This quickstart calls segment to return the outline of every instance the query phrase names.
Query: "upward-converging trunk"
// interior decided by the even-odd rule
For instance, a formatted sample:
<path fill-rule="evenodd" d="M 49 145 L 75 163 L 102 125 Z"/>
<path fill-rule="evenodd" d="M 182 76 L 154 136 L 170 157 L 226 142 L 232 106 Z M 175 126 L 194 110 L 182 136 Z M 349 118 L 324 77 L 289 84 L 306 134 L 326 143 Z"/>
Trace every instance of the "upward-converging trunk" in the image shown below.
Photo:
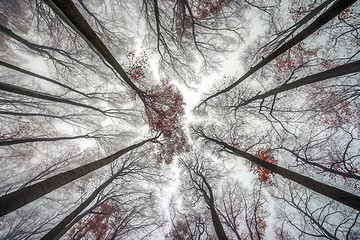
<path fill-rule="evenodd" d="M 26 70 L 11 64 L 0 60 L 0 65 L 11 69 L 28 75 L 50 82 L 57 85 L 61 87 L 77 93 L 88 98 L 89 98 L 89 95 L 86 94 L 60 82 L 33 72 Z"/>
<path fill-rule="evenodd" d="M 43 240 L 51 240 L 58 239 L 64 234 L 63 231 L 67 225 L 71 223 L 71 221 L 85 209 L 96 197 L 100 192 L 104 189 L 114 180 L 119 176 L 120 176 L 123 171 L 121 170 L 114 175 L 98 187 L 89 197 L 74 210 L 68 215 L 45 235 L 40 239 Z"/>
<path fill-rule="evenodd" d="M 280 175 L 285 178 L 289 179 L 298 183 L 305 187 L 314 191 L 346 205 L 359 211 L 360 211 L 360 197 L 342 190 L 317 181 L 309 177 L 304 176 L 297 173 L 271 163 L 264 161 L 260 159 L 255 156 L 231 146 L 226 143 L 216 139 L 206 136 L 203 132 L 199 131 L 198 134 L 202 137 L 223 147 L 231 153 L 237 156 L 243 157 L 261 167 Z"/>
<path fill-rule="evenodd" d="M 82 15 L 71 0 L 44 0 L 52 9 L 54 12 L 62 18 L 66 17 L 68 19 L 64 21 L 69 24 L 71 22 L 71 27 L 75 27 L 78 33 L 81 33 L 81 37 L 83 37 L 85 41 L 92 45 L 93 50 L 96 54 L 100 54 L 114 69 L 133 90 L 138 94 L 140 98 L 144 101 L 144 93 L 133 83 L 124 70 L 110 51 L 101 40 Z"/>
<path fill-rule="evenodd" d="M 257 95 L 245 101 L 236 107 L 244 106 L 252 102 L 260 99 L 264 99 L 270 96 L 276 95 L 280 93 L 294 89 L 310 84 L 322 81 L 328 79 L 345 75 L 358 72 L 360 71 L 360 61 L 356 61 L 354 62 L 348 63 L 319 73 L 307 76 L 296 81 L 290 83 L 286 83 L 276 88 L 270 90 L 262 94 Z"/>
<path fill-rule="evenodd" d="M 232 84 L 224 89 L 206 98 L 203 102 L 207 102 L 209 100 L 222 94 L 227 92 L 242 82 L 258 70 L 292 47 L 299 43 L 306 38 L 323 26 L 328 22 L 347 8 L 356 2 L 358 0 L 338 0 L 324 12 L 313 22 L 309 26 L 305 28 L 299 33 L 287 42 L 285 43 L 257 64 L 255 66 L 251 67 L 249 71 L 245 73 L 245 74 Z"/>
<path fill-rule="evenodd" d="M 62 103 L 80 107 L 90 109 L 99 112 L 106 115 L 106 111 L 100 109 L 95 107 L 70 100 L 60 97 L 45 93 L 40 92 L 25 88 L 2 82 L 0 82 L 0 90 L 17 94 L 45 100 L 49 101 Z"/>
<path fill-rule="evenodd" d="M 0 141 L 0 146 L 8 146 L 18 144 L 30 143 L 37 142 L 52 142 L 66 140 L 71 140 L 83 138 L 96 138 L 93 136 L 91 136 L 87 134 L 83 135 L 82 135 L 67 137 L 43 137 L 27 138 L 11 139 L 7 139 L 3 141 Z"/>
<path fill-rule="evenodd" d="M 215 207 L 215 202 L 211 186 L 209 184 L 203 175 L 199 175 L 202 179 L 208 190 L 209 194 L 208 196 L 206 193 L 206 196 L 204 195 L 208 200 L 209 201 L 206 201 L 208 207 L 209 207 L 211 214 L 213 225 L 216 233 L 219 240 L 228 240 L 218 214 Z"/>
<path fill-rule="evenodd" d="M 45 195 L 63 186 L 72 181 L 81 177 L 106 165 L 114 161 L 122 155 L 135 149 L 143 145 L 148 142 L 156 140 L 158 137 L 158 136 L 148 139 L 136 144 L 132 145 L 117 152 L 109 156 L 63 173 L 61 173 L 35 184 L 18 190 L 9 194 L 4 195 L 0 197 L 0 217 L 15 210 Z"/>
<path fill-rule="evenodd" d="M 212 189 L 206 178 L 202 173 L 201 170 L 197 169 L 195 171 L 195 168 L 188 165 L 187 163 L 183 162 L 183 163 L 189 172 L 190 176 L 192 182 L 197 186 L 196 189 L 200 192 L 204 199 L 206 204 L 210 211 L 213 225 L 215 231 L 218 238 L 218 239 L 223 240 L 228 240 L 222 224 L 215 206 L 215 201 Z M 206 186 L 204 186 L 192 177 L 193 173 L 194 174 L 201 178 L 201 182 Z"/>

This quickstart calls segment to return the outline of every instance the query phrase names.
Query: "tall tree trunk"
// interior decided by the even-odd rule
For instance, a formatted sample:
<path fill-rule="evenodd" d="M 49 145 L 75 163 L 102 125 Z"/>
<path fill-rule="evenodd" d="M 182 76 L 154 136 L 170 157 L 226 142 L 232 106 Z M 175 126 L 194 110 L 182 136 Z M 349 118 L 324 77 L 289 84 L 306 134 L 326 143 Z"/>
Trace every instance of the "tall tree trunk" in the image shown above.
<path fill-rule="evenodd" d="M 210 207 L 211 215 L 214 228 L 216 233 L 219 240 L 228 240 L 227 236 L 226 235 L 219 217 L 217 212 L 214 206 L 212 207 Z"/>
<path fill-rule="evenodd" d="M 100 192 L 104 189 L 114 180 L 123 173 L 123 169 L 121 169 L 114 175 L 98 187 L 88 198 L 75 209 L 60 222 L 45 235 L 40 239 L 43 240 L 52 240 L 61 238 L 61 236 L 65 233 L 62 233 L 63 231 L 69 223 L 85 209 L 97 196 Z"/>
<path fill-rule="evenodd" d="M 232 84 L 224 89 L 219 91 L 216 93 L 206 98 L 202 103 L 206 103 L 209 100 L 222 94 L 227 92 L 242 82 L 258 70 L 286 51 L 300 42 L 309 36 L 320 28 L 343 11 L 350 6 L 358 0 L 338 0 L 324 12 L 315 20 L 309 26 L 305 28 L 299 33 L 287 42 L 285 43 L 257 64 L 255 66 L 251 67 L 249 71 L 245 73 L 245 74 Z"/>
<path fill-rule="evenodd" d="M 100 109 L 92 106 L 73 101 L 56 96 L 51 95 L 49 94 L 43 93 L 25 88 L 6 83 L 2 82 L 0 82 L 0 90 L 17 94 L 31 97 L 45 100 L 49 101 L 56 102 L 73 105 L 73 106 L 77 106 L 93 110 L 101 113 L 106 115 L 106 111 Z"/>
<path fill-rule="evenodd" d="M 309 177 L 304 176 L 297 173 L 271 163 L 264 161 L 260 159 L 255 156 L 231 146 L 226 143 L 216 139 L 209 137 L 204 133 L 200 130 L 195 130 L 199 136 L 205 139 L 215 143 L 223 147 L 231 153 L 231 154 L 245 158 L 255 164 L 261 167 L 280 175 L 285 178 L 294 181 L 303 186 L 314 191 L 346 205 L 359 211 L 360 211 L 360 197 L 342 190 L 317 181 Z"/>
<path fill-rule="evenodd" d="M 278 87 L 268 91 L 262 94 L 257 95 L 249 99 L 244 101 L 244 102 L 237 106 L 238 107 L 244 106 L 252 102 L 260 99 L 264 99 L 267 97 L 274 95 L 290 90 L 310 84 L 322 81 L 328 79 L 345 75 L 358 72 L 360 71 L 360 60 L 354 62 L 345 64 L 316 74 L 307 76 L 296 81 L 290 83 L 286 83 Z"/>
<path fill-rule="evenodd" d="M 288 29 L 281 32 L 278 37 L 264 45 L 264 46 L 260 48 L 262 49 L 266 47 L 271 46 L 276 44 L 275 48 L 279 47 L 282 44 L 298 30 L 299 28 L 307 23 L 323 10 L 325 8 L 333 2 L 335 1 L 333 0 L 327 0 L 319 5 L 305 16 L 301 20 L 290 27 Z M 287 34 L 285 37 L 281 37 L 285 34 Z M 275 42 L 279 39 L 281 39 L 277 42 Z"/>
<path fill-rule="evenodd" d="M 66 118 L 66 115 L 62 116 L 58 116 L 54 115 L 39 113 L 26 113 L 18 112 L 4 111 L 0 111 L 0 115 L 5 115 L 22 116 L 32 117 L 31 116 L 37 117 L 41 117 L 56 118 L 61 119 Z"/>
<path fill-rule="evenodd" d="M 219 240 L 228 240 L 218 214 L 215 207 L 215 202 L 211 186 L 210 185 L 202 174 L 198 176 L 200 176 L 201 177 L 209 192 L 209 196 L 205 195 L 203 196 L 209 199 L 206 202 L 210 210 L 213 224 L 215 231 Z"/>
<path fill-rule="evenodd" d="M 11 69 L 28 75 L 50 82 L 57 85 L 61 87 L 77 93 L 88 98 L 90 97 L 88 95 L 73 88 L 59 82 L 50 78 L 37 74 L 27 70 L 21 68 L 6 62 L 0 60 L 0 65 Z"/>
<path fill-rule="evenodd" d="M 81 135 L 69 137 L 47 137 L 29 138 L 12 139 L 10 140 L 0 141 L 0 146 L 7 146 L 24 143 L 41 142 L 51 142 L 65 140 L 70 140 L 84 138 L 96 138 L 85 133 L 85 135 Z"/>
<path fill-rule="evenodd" d="M 158 134 L 156 137 L 148 139 L 136 144 L 132 145 L 117 152 L 109 156 L 104 158 L 76 168 L 63 173 L 58 174 L 40 182 L 24 188 L 18 190 L 9 194 L 4 195 L 0 197 L 0 217 L 15 210 L 45 195 L 63 186 L 72 181 L 81 177 L 106 165 L 116 160 L 120 156 L 141 146 L 148 142 L 156 140 L 159 136 Z"/>
<path fill-rule="evenodd" d="M 145 101 L 145 97 L 144 92 L 137 87 L 131 80 L 116 59 L 90 26 L 71 0 L 44 0 L 54 12 L 62 18 L 65 16 L 72 23 L 71 27 L 75 26 L 78 31 L 86 38 L 85 41 L 92 44 L 97 51 L 96 54 L 100 53 L 103 57 L 115 70 L 123 79 L 138 95 L 142 101 Z"/>
<path fill-rule="evenodd" d="M 13 31 L 0 24 L 0 31 L 10 37 L 24 45 L 30 49 L 46 56 L 53 61 L 54 61 L 59 64 L 66 66 L 67 64 L 61 59 L 56 57 L 53 53 L 54 52 L 61 55 L 66 58 L 83 66 L 88 68 L 91 66 L 77 59 L 72 56 L 72 53 L 65 51 L 65 50 L 49 46 L 41 45 L 31 42 L 13 32 Z"/>
<path fill-rule="evenodd" d="M 201 192 L 201 194 L 204 198 L 205 202 L 207 206 L 210 210 L 211 215 L 211 219 L 216 233 L 216 236 L 221 240 L 228 240 L 228 239 L 225 233 L 224 228 L 221 222 L 218 214 L 215 207 L 215 202 L 214 195 L 212 189 L 212 188 L 206 179 L 206 178 L 199 169 L 195 170 L 192 166 L 188 165 L 186 162 L 182 161 L 182 162 L 189 172 L 190 176 L 192 182 L 198 186 L 197 190 Z M 204 183 L 206 187 L 200 187 L 201 183 L 200 185 L 192 176 L 192 172 L 193 173 L 201 178 L 202 183 Z"/>

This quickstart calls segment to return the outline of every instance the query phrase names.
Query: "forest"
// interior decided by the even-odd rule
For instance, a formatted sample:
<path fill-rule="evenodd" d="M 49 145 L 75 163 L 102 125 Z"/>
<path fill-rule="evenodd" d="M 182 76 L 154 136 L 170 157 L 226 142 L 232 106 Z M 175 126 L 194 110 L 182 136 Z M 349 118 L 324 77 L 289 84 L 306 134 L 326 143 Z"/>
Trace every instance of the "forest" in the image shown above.
<path fill-rule="evenodd" d="M 360 4 L 355 0 L 78 0 L 0 0 L 0 240 L 50 239 L 95 240 L 129 239 L 184 240 L 311 240 L 315 239 L 360 240 Z"/>

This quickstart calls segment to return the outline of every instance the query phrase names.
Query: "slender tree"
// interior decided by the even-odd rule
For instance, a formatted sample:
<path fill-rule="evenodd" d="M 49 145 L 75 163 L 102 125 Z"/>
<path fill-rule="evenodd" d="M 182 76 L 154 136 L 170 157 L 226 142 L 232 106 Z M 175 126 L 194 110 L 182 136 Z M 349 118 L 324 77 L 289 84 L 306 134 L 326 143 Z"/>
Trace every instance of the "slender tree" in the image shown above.
<path fill-rule="evenodd" d="M 123 149 L 111 155 L 104 158 L 82 166 L 54 176 L 40 182 L 8 194 L 4 195 L 0 197 L 0 217 L 15 210 L 61 187 L 72 181 L 81 177 L 114 161 L 119 157 L 124 154 L 137 148 L 149 142 L 154 141 L 160 136 L 158 135 L 153 138 L 148 139 Z"/>
<path fill-rule="evenodd" d="M 115 180 L 124 176 L 129 175 L 134 175 L 141 174 L 141 172 L 145 170 L 141 167 L 139 163 L 139 159 L 130 154 L 130 155 L 124 158 L 119 165 L 117 172 L 112 175 L 109 179 L 104 182 L 98 187 L 93 192 L 91 195 L 76 208 L 62 220 L 44 236 L 40 239 L 46 240 L 47 239 L 51 240 L 52 239 L 59 239 L 65 234 L 66 230 L 70 228 L 68 225 L 72 222 L 72 226 L 79 221 L 74 221 L 75 218 L 89 206 L 91 202 L 93 202 L 96 197 Z"/>
<path fill-rule="evenodd" d="M 356 239 L 358 234 L 357 230 L 359 226 L 360 211 L 347 208 L 342 205 L 331 200 L 332 201 L 319 201 L 322 197 L 314 192 L 304 189 L 292 183 L 288 183 L 280 190 L 272 193 L 273 196 L 283 206 L 280 210 L 281 216 L 285 219 L 284 223 L 288 225 L 288 229 L 294 229 L 302 235 L 309 236 L 310 238 L 333 239 Z M 292 214 L 296 214 L 302 217 L 294 218 L 287 214 L 282 211 L 289 208 L 283 205 L 291 207 L 295 212 Z M 319 202 L 316 206 L 311 203 L 315 201 Z M 330 220 L 335 216 L 336 216 L 337 221 Z"/>
<path fill-rule="evenodd" d="M 220 219 L 220 217 L 217 211 L 215 203 L 215 198 L 213 190 L 207 179 L 205 175 L 205 170 L 203 164 L 199 158 L 199 156 L 195 156 L 194 162 L 191 163 L 187 161 L 182 160 L 182 164 L 183 164 L 189 175 L 190 180 L 192 183 L 194 188 L 199 192 L 200 196 L 203 196 L 205 202 L 210 211 L 212 221 L 217 237 L 222 240 L 227 240 L 228 238 L 224 230 L 223 225 Z"/>
<path fill-rule="evenodd" d="M 2 82 L 0 82 L 0 90 L 12 93 L 31 97 L 45 100 L 49 101 L 62 103 L 89 109 L 99 112 L 105 115 L 111 115 L 112 111 L 102 110 L 98 108 L 85 104 L 75 101 L 56 96 L 49 94 L 25 88 Z"/>
<path fill-rule="evenodd" d="M 360 210 L 360 197 L 340 189 L 328 185 L 317 181 L 309 177 L 304 176 L 297 173 L 263 160 L 255 156 L 244 151 L 242 151 L 220 140 L 208 136 L 204 133 L 202 129 L 195 129 L 196 134 L 200 137 L 210 142 L 212 142 L 222 147 L 227 151 L 232 154 L 246 159 L 257 165 L 283 177 L 289 179 L 302 185 L 314 191 L 330 198 L 344 204 L 357 210 Z"/>
<path fill-rule="evenodd" d="M 241 77 L 236 81 L 227 87 L 208 97 L 201 103 L 205 103 L 211 99 L 216 97 L 227 92 L 238 85 L 254 73 L 283 53 L 287 50 L 294 46 L 309 36 L 320 28 L 328 22 L 347 8 L 356 2 L 358 0 L 350 0 L 348 1 L 338 0 L 308 26 L 295 36 L 282 45 L 277 49 L 264 58 L 247 72 Z"/>
<path fill-rule="evenodd" d="M 136 92 L 136 93 L 144 103 L 146 102 L 145 93 L 141 90 L 133 83 L 119 63 L 110 51 L 101 40 L 85 19 L 71 0 L 61 1 L 55 0 L 53 1 L 49 0 L 44 1 L 51 7 L 53 11 L 59 15 L 64 14 L 69 20 L 89 43 L 95 48 L 91 48 L 97 51 L 113 68 L 122 78 L 128 86 Z M 62 12 L 60 14 L 59 10 Z"/>
<path fill-rule="evenodd" d="M 41 79 L 46 81 L 57 85 L 68 90 L 79 94 L 87 98 L 90 98 L 90 94 L 84 93 L 73 88 L 60 82 L 33 72 L 26 70 L 11 64 L 0 60 L 0 65 L 25 74 Z"/>
<path fill-rule="evenodd" d="M 360 71 L 360 61 L 357 61 L 339 66 L 323 72 L 312 75 L 307 76 L 301 79 L 294 81 L 290 83 L 285 83 L 278 87 L 265 92 L 266 93 L 259 94 L 249 99 L 244 99 L 242 103 L 233 108 L 237 109 L 242 106 L 249 104 L 254 101 L 262 99 L 263 100 L 268 97 L 277 95 L 278 94 L 310 84 L 326 80 L 331 78 L 343 76 L 349 74 L 356 73 Z"/>

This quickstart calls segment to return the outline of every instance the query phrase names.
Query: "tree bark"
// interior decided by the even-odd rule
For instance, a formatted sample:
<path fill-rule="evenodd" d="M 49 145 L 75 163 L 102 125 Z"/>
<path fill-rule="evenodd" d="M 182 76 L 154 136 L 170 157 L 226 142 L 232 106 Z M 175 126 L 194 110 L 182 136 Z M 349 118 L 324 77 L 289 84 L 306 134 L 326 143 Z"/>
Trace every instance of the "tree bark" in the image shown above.
<path fill-rule="evenodd" d="M 201 102 L 205 103 L 211 99 L 220 95 L 227 92 L 242 82 L 258 70 L 286 51 L 300 42 L 309 36 L 320 28 L 347 8 L 356 2 L 358 0 L 338 0 L 332 5 L 316 19 L 309 26 L 305 28 L 299 33 L 287 42 L 285 43 L 257 64 L 255 66 L 251 67 L 249 71 L 245 73 L 245 74 L 232 84 L 224 89 L 219 91 L 216 93 L 208 97 Z"/>
<path fill-rule="evenodd" d="M 198 176 L 200 176 L 201 177 L 209 192 L 209 196 L 207 196 L 209 201 L 209 202 L 206 201 L 208 206 L 210 209 L 213 225 L 216 233 L 219 240 L 228 240 L 218 214 L 215 208 L 215 203 L 213 194 L 212 189 L 210 185 L 202 174 Z"/>
<path fill-rule="evenodd" d="M 216 233 L 219 240 L 228 240 L 227 236 L 226 235 L 222 225 L 219 217 L 217 212 L 216 211 L 214 207 L 210 207 L 211 215 L 214 228 Z"/>
<path fill-rule="evenodd" d="M 90 97 L 86 94 L 68 86 L 50 78 L 37 74 L 8 63 L 0 60 L 0 65 L 25 74 L 41 79 L 52 83 L 64 88 L 82 95 L 83 96 L 84 96 L 88 98 Z"/>
<path fill-rule="evenodd" d="M 52 137 L 54 138 L 48 137 L 29 138 L 12 139 L 10 140 L 0 141 L 0 146 L 7 146 L 24 143 L 41 142 L 51 142 L 65 140 L 70 140 L 82 138 L 92 138 L 92 136 L 91 136 L 87 134 L 83 135 L 68 137 Z"/>
<path fill-rule="evenodd" d="M 209 209 L 210 209 L 213 226 L 217 235 L 218 239 L 223 240 L 228 240 L 224 230 L 218 214 L 215 207 L 215 202 L 213 193 L 212 188 L 199 168 L 195 170 L 195 168 L 194 167 L 183 161 L 182 161 L 185 167 L 186 167 L 189 172 L 191 180 L 197 187 L 195 187 L 197 190 L 201 192 L 201 194 L 204 198 L 206 204 Z M 192 172 L 196 175 L 201 178 L 202 183 L 204 183 L 206 187 L 206 189 L 196 180 L 192 177 Z"/>
<path fill-rule="evenodd" d="M 255 164 L 261 167 L 280 175 L 285 178 L 294 181 L 299 184 L 318 193 L 328 197 L 334 200 L 344 204 L 359 211 L 360 211 L 360 197 L 342 190 L 317 181 L 309 177 L 304 176 L 297 173 L 271 163 L 264 161 L 260 159 L 255 156 L 231 146 L 226 143 L 216 139 L 206 136 L 205 133 L 196 130 L 199 135 L 203 138 L 210 141 L 215 143 L 223 147 L 231 153 L 231 154 L 245 158 Z"/>
<path fill-rule="evenodd" d="M 310 75 L 296 81 L 290 83 L 286 83 L 278 87 L 268 91 L 262 94 L 257 95 L 245 101 L 236 107 L 236 108 L 247 105 L 252 102 L 260 99 L 264 99 L 270 96 L 279 94 L 280 93 L 310 84 L 322 81 L 328 79 L 345 75 L 358 72 L 360 71 L 360 60 L 350 63 L 346 64 L 330 69 L 329 70 L 312 75 Z"/>
<path fill-rule="evenodd" d="M 2 82 L 0 82 L 0 90 L 17 94 L 31 97 L 45 100 L 49 101 L 56 102 L 73 105 L 73 106 L 77 106 L 93 110 L 99 112 L 106 115 L 106 111 L 104 111 L 95 107 L 77 102 L 66 99 L 48 94 L 28 89 L 10 84 Z"/>
<path fill-rule="evenodd" d="M 131 88 L 138 94 L 140 98 L 144 101 L 144 92 L 141 90 L 132 82 L 116 59 L 90 26 L 71 0 L 44 0 L 44 2 L 48 4 L 56 14 L 60 15 L 64 14 L 72 24 L 80 32 L 87 42 L 91 43 L 98 52 L 95 52 L 96 54 L 100 53 L 103 57 L 116 71 Z M 58 13 L 60 9 L 62 13 Z M 54 8 L 55 5 L 58 8 Z"/>
<path fill-rule="evenodd" d="M 62 235 L 60 235 L 60 234 L 70 222 L 86 208 L 96 197 L 100 192 L 104 189 L 114 180 L 123 172 L 122 169 L 98 187 L 89 197 L 74 210 L 68 215 L 45 235 L 40 239 L 43 240 L 49 240 L 60 239 Z"/>
<path fill-rule="evenodd" d="M 18 190 L 9 194 L 4 195 L 0 197 L 0 217 L 15 210 L 45 195 L 65 185 L 70 182 L 79 178 L 108 164 L 116 160 L 120 156 L 141 146 L 148 142 L 156 140 L 159 136 L 158 134 L 156 137 L 148 139 L 136 144 L 132 145 L 117 152 L 109 156 L 63 173 L 58 174 L 40 182 L 24 188 Z"/>

